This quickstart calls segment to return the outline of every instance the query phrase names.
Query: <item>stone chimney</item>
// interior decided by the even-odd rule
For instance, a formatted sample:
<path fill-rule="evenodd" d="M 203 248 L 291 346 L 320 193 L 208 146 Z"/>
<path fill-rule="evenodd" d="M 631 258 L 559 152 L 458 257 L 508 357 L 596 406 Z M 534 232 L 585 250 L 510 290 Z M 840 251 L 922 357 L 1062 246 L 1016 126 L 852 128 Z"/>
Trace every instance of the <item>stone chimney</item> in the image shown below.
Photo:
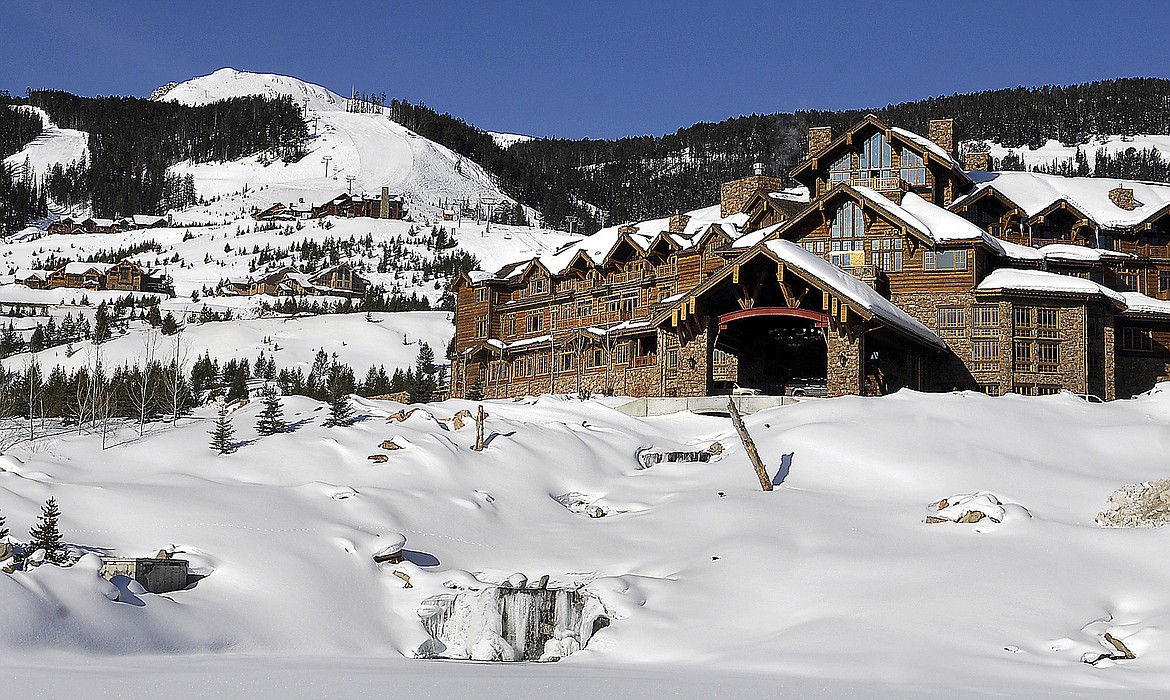
<path fill-rule="evenodd" d="M 381 193 L 379 214 L 379 218 L 384 219 L 390 219 L 389 194 L 389 188 L 384 185 L 381 189 Z"/>
<path fill-rule="evenodd" d="M 630 224 L 619 226 L 618 231 L 621 234 L 636 234 L 638 231 L 638 226 Z"/>
<path fill-rule="evenodd" d="M 956 153 L 955 130 L 955 120 L 951 118 L 930 120 L 928 132 L 928 139 L 941 147 L 954 157 Z"/>
<path fill-rule="evenodd" d="M 764 175 L 753 175 L 721 184 L 721 217 L 725 218 L 741 212 L 743 207 L 754 194 L 758 191 L 774 192 L 783 189 L 784 183 L 781 178 Z"/>
<path fill-rule="evenodd" d="M 990 154 L 985 152 L 979 153 L 969 152 L 965 154 L 965 170 L 969 172 L 972 171 L 988 171 L 990 168 Z"/>
<path fill-rule="evenodd" d="M 678 213 L 670 215 L 668 231 L 672 233 L 683 233 L 691 217 L 689 215 Z"/>
<path fill-rule="evenodd" d="M 808 154 L 810 157 L 821 150 L 833 141 L 833 136 L 832 127 L 828 126 L 821 126 L 819 127 L 810 127 L 809 131 L 808 148 Z"/>
<path fill-rule="evenodd" d="M 1133 211 L 1136 206 L 1133 189 L 1125 187 L 1119 184 L 1117 187 L 1109 191 L 1109 198 L 1116 206 L 1127 211 Z"/>

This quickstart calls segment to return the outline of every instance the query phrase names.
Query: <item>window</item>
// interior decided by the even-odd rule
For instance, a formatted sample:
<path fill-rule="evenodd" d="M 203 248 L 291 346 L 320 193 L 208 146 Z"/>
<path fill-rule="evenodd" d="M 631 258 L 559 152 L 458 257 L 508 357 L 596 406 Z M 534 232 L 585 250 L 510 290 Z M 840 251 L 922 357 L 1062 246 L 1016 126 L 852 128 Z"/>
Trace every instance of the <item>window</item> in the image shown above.
<path fill-rule="evenodd" d="M 537 276 L 531 279 L 528 286 L 528 295 L 531 296 L 545 294 L 548 292 L 549 286 L 549 281 L 547 277 Z"/>
<path fill-rule="evenodd" d="M 903 266 L 903 241 L 900 237 L 893 239 L 876 239 L 871 241 L 872 255 L 872 262 L 875 267 L 888 272 L 894 272 L 901 271 Z"/>
<path fill-rule="evenodd" d="M 939 336 L 945 338 L 961 338 L 966 336 L 966 316 L 965 309 L 958 307 L 946 307 L 938 309 L 938 322 Z"/>
<path fill-rule="evenodd" d="M 999 333 L 999 310 L 998 306 L 992 305 L 977 305 L 972 308 L 972 337 L 998 337 Z"/>
<path fill-rule="evenodd" d="M 544 326 L 543 320 L 543 316 L 541 312 L 535 312 L 527 314 L 526 318 L 526 333 L 532 333 L 542 331 Z"/>
<path fill-rule="evenodd" d="M 1170 271 L 1159 271 L 1158 286 L 1158 292 L 1163 293 L 1170 292 Z"/>
<path fill-rule="evenodd" d="M 476 301 L 480 302 L 484 302 L 488 301 L 489 297 L 490 291 L 487 287 L 476 288 Z"/>
<path fill-rule="evenodd" d="M 668 371 L 672 371 L 677 370 L 679 354 L 677 349 L 672 349 L 667 352 L 666 365 Z"/>
<path fill-rule="evenodd" d="M 567 350 L 560 353 L 557 358 L 557 372 L 566 372 L 574 369 L 576 357 L 573 351 Z"/>
<path fill-rule="evenodd" d="M 924 251 L 924 270 L 967 270 L 967 250 L 954 250 L 952 251 Z"/>
<path fill-rule="evenodd" d="M 628 364 L 630 359 L 630 345 L 628 341 L 624 341 L 617 344 L 614 349 L 614 364 Z"/>
<path fill-rule="evenodd" d="M 865 264 L 865 226 L 864 215 L 860 207 L 852 201 L 848 201 L 838 209 L 830 226 L 831 247 L 829 260 L 841 268 L 859 267 Z M 851 255 L 856 251 L 858 255 Z"/>
<path fill-rule="evenodd" d="M 1124 350 L 1149 351 L 1153 351 L 1153 341 L 1151 329 L 1143 328 L 1126 327 L 1122 329 L 1121 348 Z"/>
<path fill-rule="evenodd" d="M 603 367 L 605 363 L 604 351 L 600 348 L 594 348 L 586 353 L 586 367 L 591 368 Z"/>
<path fill-rule="evenodd" d="M 1117 287 L 1118 291 L 1127 291 L 1131 292 L 1138 291 L 1138 276 L 1136 272 L 1128 271 L 1120 271 L 1117 276 Z"/>
<path fill-rule="evenodd" d="M 900 153 L 901 177 L 902 180 L 912 185 L 927 185 L 925 164 L 921 156 L 907 148 L 903 147 Z"/>
<path fill-rule="evenodd" d="M 726 352 L 719 349 L 714 349 L 712 357 L 713 364 L 717 366 L 727 366 L 730 362 L 730 355 Z"/>
<path fill-rule="evenodd" d="M 846 152 L 843 156 L 829 166 L 829 171 L 830 187 L 839 182 L 849 182 L 851 175 L 851 162 L 852 154 Z"/>
<path fill-rule="evenodd" d="M 542 376 L 549 374 L 549 356 L 542 354 L 537 356 L 536 361 L 536 374 Z"/>
<path fill-rule="evenodd" d="M 512 375 L 517 378 L 524 377 L 528 377 L 532 375 L 533 364 L 531 355 L 526 355 L 513 359 Z"/>
<path fill-rule="evenodd" d="M 1060 364 L 1059 313 L 1056 308 L 1015 307 L 1013 311 L 1013 344 L 1014 356 L 1013 367 L 1015 371 L 1028 372 L 1056 373 Z"/>
<path fill-rule="evenodd" d="M 475 337 L 484 338 L 488 335 L 488 319 L 477 319 L 475 323 Z"/>
<path fill-rule="evenodd" d="M 892 150 L 883 133 L 879 132 L 874 134 L 865 141 L 859 159 L 859 170 L 865 171 L 885 170 L 884 174 L 868 173 L 862 175 L 868 177 L 891 177 L 889 170 L 892 166 Z"/>
<path fill-rule="evenodd" d="M 998 368 L 999 360 L 999 342 L 996 340 L 974 340 L 972 344 L 971 358 L 973 371 L 983 371 L 994 370 Z"/>
<path fill-rule="evenodd" d="M 997 383 L 986 383 L 984 384 L 979 384 L 978 390 L 983 393 L 990 396 L 1000 396 L 1000 385 Z"/>
<path fill-rule="evenodd" d="M 577 318 L 584 318 L 591 315 L 593 312 L 593 299 L 581 299 L 576 302 L 576 314 Z"/>
<path fill-rule="evenodd" d="M 500 382 L 504 381 L 508 379 L 508 364 L 504 362 L 492 362 L 489 374 L 491 381 Z"/>

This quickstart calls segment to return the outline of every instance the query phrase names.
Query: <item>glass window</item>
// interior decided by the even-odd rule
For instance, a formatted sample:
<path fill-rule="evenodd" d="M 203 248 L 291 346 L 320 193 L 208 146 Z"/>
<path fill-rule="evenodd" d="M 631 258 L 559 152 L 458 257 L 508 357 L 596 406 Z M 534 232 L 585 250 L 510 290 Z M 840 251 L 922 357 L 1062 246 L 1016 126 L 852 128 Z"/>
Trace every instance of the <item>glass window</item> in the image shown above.
<path fill-rule="evenodd" d="M 1126 327 L 1122 329 L 1122 341 L 1121 346 L 1123 350 L 1151 351 L 1153 348 L 1153 341 L 1151 329 L 1143 328 Z"/>
<path fill-rule="evenodd" d="M 924 162 L 921 156 L 907 148 L 903 147 L 900 153 L 901 177 L 905 182 L 914 185 L 924 185 L 927 183 L 926 176 L 926 170 Z"/>
<path fill-rule="evenodd" d="M 938 309 L 938 322 L 939 336 L 945 338 L 958 338 L 965 337 L 966 333 L 966 316 L 965 309 L 960 307 L 946 307 Z"/>
<path fill-rule="evenodd" d="M 973 365 L 972 369 L 976 371 L 984 371 L 997 369 L 999 361 L 999 342 L 994 340 L 977 340 L 972 342 L 971 360 Z"/>
<path fill-rule="evenodd" d="M 924 251 L 924 270 L 967 270 L 967 250 L 954 250 L 952 251 Z"/>
<path fill-rule="evenodd" d="M 998 306 L 992 305 L 978 305 L 972 308 L 972 337 L 996 337 L 999 333 L 999 310 Z"/>
<path fill-rule="evenodd" d="M 883 133 L 879 132 L 866 139 L 859 160 L 859 170 L 867 170 L 888 169 L 892 167 L 892 150 Z M 888 174 L 880 176 L 888 177 Z"/>

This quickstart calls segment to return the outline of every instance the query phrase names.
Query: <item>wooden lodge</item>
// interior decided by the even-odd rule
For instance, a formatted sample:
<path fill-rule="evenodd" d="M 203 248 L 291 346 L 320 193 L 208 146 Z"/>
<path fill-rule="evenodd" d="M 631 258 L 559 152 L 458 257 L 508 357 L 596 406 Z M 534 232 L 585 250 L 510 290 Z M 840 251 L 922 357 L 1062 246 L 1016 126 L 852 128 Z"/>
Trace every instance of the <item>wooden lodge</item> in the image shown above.
<path fill-rule="evenodd" d="M 879 395 L 906 388 L 928 391 L 971 389 L 991 393 L 1049 394 L 1064 390 L 1110 399 L 1134 395 L 1170 377 L 1170 185 L 987 171 L 987 154 L 959 156 L 953 119 L 931 120 L 926 137 L 868 116 L 839 135 L 826 127 L 810 129 L 807 156 L 783 180 L 761 172 L 722 185 L 720 204 L 684 214 L 608 228 L 552 254 L 512 263 L 494 272 L 473 271 L 454 280 L 456 333 L 452 357 L 452 395 L 461 397 L 478 388 L 491 398 L 541 393 L 611 392 L 635 396 L 699 396 L 726 391 L 731 382 L 775 395 L 819 386 L 829 395 Z"/>
<path fill-rule="evenodd" d="M 104 290 L 163 292 L 168 286 L 164 275 L 145 268 L 129 260 L 123 260 L 117 263 L 73 262 L 51 271 L 41 270 L 21 270 L 16 273 L 14 282 L 35 289 L 75 288 L 93 291 Z"/>
<path fill-rule="evenodd" d="M 354 298 L 364 297 L 370 285 L 369 280 L 351 267 L 348 263 L 342 262 L 314 273 L 304 273 L 291 266 L 284 266 L 265 273 L 239 278 L 229 278 L 220 287 L 220 294 L 234 296 L 250 296 L 260 294 L 275 296 L 342 296 Z"/>
<path fill-rule="evenodd" d="M 170 219 L 165 216 L 143 215 L 133 215 L 133 216 L 114 219 L 107 219 L 91 217 L 77 218 L 66 216 L 55 221 L 48 226 L 47 233 L 52 234 L 109 233 L 117 233 L 139 229 L 167 227 L 171 225 Z"/>
<path fill-rule="evenodd" d="M 303 199 L 296 203 L 287 204 L 277 203 L 252 215 L 254 219 L 260 221 L 288 221 L 329 216 L 334 216 L 346 218 L 361 217 L 383 219 L 403 219 L 406 214 L 405 204 L 402 196 L 390 194 L 388 187 L 383 187 L 380 195 L 375 196 L 362 194 L 358 195 L 343 193 L 324 203 L 314 204 L 305 203 Z"/>

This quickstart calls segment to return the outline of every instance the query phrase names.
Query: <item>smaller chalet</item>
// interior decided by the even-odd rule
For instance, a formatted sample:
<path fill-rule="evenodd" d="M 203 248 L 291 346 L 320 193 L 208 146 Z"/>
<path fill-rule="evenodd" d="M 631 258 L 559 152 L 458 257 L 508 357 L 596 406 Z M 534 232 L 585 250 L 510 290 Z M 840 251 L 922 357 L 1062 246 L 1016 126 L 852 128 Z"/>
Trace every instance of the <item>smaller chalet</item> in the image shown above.
<path fill-rule="evenodd" d="M 114 264 L 90 262 L 79 262 L 69 263 L 53 271 L 37 270 L 19 270 L 14 277 L 14 282 L 34 289 L 75 288 L 95 291 L 104 289 L 127 291 L 162 292 L 166 290 L 167 284 L 165 276 L 155 271 L 148 270 L 129 260 L 123 260 Z"/>
<path fill-rule="evenodd" d="M 252 215 L 256 221 L 291 221 L 299 219 L 333 216 L 348 218 L 360 217 L 382 219 L 403 219 L 406 214 L 404 199 L 401 195 L 391 195 L 388 187 L 383 187 L 380 195 L 375 195 L 343 193 L 323 203 L 306 203 L 302 197 L 297 203 L 277 203 Z"/>
<path fill-rule="evenodd" d="M 133 230 L 166 227 L 171 225 L 170 219 L 164 216 L 150 215 L 135 215 L 116 219 L 107 219 L 91 217 L 80 218 L 66 217 L 59 219 L 48 226 L 47 234 L 117 233 Z"/>
<path fill-rule="evenodd" d="M 248 296 L 262 294 L 274 296 L 344 296 L 358 298 L 363 297 L 370 285 L 370 281 L 347 264 L 343 262 L 314 273 L 304 273 L 291 266 L 285 266 L 256 277 L 228 278 L 220 288 L 221 295 Z"/>

